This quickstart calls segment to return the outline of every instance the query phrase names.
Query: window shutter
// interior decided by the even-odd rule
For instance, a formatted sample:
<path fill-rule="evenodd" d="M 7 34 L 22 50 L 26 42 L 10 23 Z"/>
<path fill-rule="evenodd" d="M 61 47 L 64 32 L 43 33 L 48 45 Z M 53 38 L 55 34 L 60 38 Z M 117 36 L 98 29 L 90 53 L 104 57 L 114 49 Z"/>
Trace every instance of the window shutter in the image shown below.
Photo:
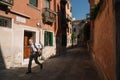
<path fill-rule="evenodd" d="M 47 31 L 45 31 L 44 34 L 44 44 L 46 47 L 47 43 Z"/>
<path fill-rule="evenodd" d="M 53 46 L 53 34 L 54 33 L 50 32 L 50 36 L 49 43 L 50 41 L 50 46 Z"/>

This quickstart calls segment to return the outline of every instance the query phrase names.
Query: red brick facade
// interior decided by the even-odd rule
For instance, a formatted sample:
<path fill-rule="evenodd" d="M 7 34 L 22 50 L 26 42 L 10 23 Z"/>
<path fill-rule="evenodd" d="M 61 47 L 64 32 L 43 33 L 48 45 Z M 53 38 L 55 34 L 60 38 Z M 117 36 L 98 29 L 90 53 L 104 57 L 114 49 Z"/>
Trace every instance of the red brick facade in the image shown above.
<path fill-rule="evenodd" d="M 25 25 L 36 27 L 36 24 L 39 22 L 43 22 L 41 21 L 42 19 L 42 11 L 44 7 L 44 1 L 42 0 L 43 1 L 39 0 L 38 0 L 38 4 L 39 3 L 37 7 L 35 7 L 29 4 L 29 0 L 23 1 L 25 0 L 18 1 L 14 0 L 14 4 L 13 4 L 12 8 L 8 14 L 4 14 L 6 13 L 1 11 L 0 15 L 5 15 L 3 16 L 14 18 L 15 23 L 19 23 L 17 22 L 16 21 L 16 17 L 17 15 L 15 14 L 10 14 L 13 13 L 17 13 L 18 15 L 18 16 L 21 15 L 27 17 L 29 17 L 25 19 L 27 19 Z M 42 25 L 40 26 L 44 29 L 46 29 L 54 31 L 54 26 L 55 24 L 52 25 L 52 26 L 45 24 L 41 23 Z M 57 4 L 53 1 L 55 0 L 51 0 L 50 3 L 50 9 L 54 11 L 56 5 L 53 4 Z M 21 5 L 20 2 L 23 2 Z M 22 24 L 24 23 L 20 23 L 18 24 Z"/>
<path fill-rule="evenodd" d="M 101 5 L 97 15 L 95 19 L 93 20 L 92 21 L 93 24 L 91 24 L 91 27 L 93 27 L 92 32 L 93 30 L 92 34 L 93 32 L 92 36 L 93 34 L 93 56 L 95 61 L 99 66 L 104 73 L 105 73 L 106 77 L 110 80 L 115 80 L 116 78 L 116 68 L 115 70 L 116 64 L 116 60 L 115 56 L 116 58 L 115 47 L 116 49 L 115 44 L 116 44 L 115 39 L 115 23 L 114 18 L 115 20 L 114 13 L 114 5 L 113 0 L 103 0 L 102 4 Z M 92 1 L 94 0 L 90 0 L 90 2 Z M 92 4 L 91 2 L 90 4 Z M 92 5 L 91 7 L 93 7 Z"/>
<path fill-rule="evenodd" d="M 1 13 L 2 16 L 3 15 L 13 18 L 15 23 L 19 23 L 17 22 L 16 21 L 16 16 L 21 16 L 22 14 L 22 17 L 25 16 L 24 18 L 27 17 L 29 17 L 25 19 L 27 19 L 25 25 L 32 26 L 34 26 L 35 27 L 37 22 L 40 22 L 41 17 L 40 14 L 40 4 L 38 4 L 38 7 L 34 7 L 29 4 L 29 0 L 24 1 L 26 0 L 22 0 L 18 1 L 14 0 L 14 3 L 11 9 L 9 10 L 11 11 L 7 13 L 9 14 L 4 14 L 4 11 L 3 14 Z M 40 3 L 40 0 L 38 0 L 38 3 Z M 23 2 L 22 3 L 22 4 L 19 3 Z"/>
<path fill-rule="evenodd" d="M 36 43 L 42 42 L 40 43 L 42 43 L 44 47 L 43 51 L 44 55 L 43 56 L 47 58 L 51 56 L 56 54 L 56 34 L 58 31 L 58 19 L 57 12 L 59 12 L 57 6 L 60 5 L 60 0 L 47 0 L 48 1 L 50 2 L 50 7 L 46 9 L 46 13 L 44 10 L 46 8 L 45 6 L 45 2 L 46 0 L 4 0 L 0 1 L 0 21 L 3 21 L 2 25 L 6 24 L 4 19 L 10 19 L 8 24 L 12 26 L 9 28 L 5 26 L 1 26 L 1 23 L 0 26 L 0 45 L 1 57 L 0 61 L 2 61 L 1 59 L 3 58 L 5 63 L 5 67 L 10 68 L 8 67 L 21 66 L 22 64 L 26 64 L 28 63 L 29 53 L 30 53 L 28 41 L 29 38 L 32 37 Z M 13 5 L 12 5 L 7 2 L 6 4 L 5 1 L 13 1 Z M 49 38 L 49 39 L 47 38 L 48 36 Z M 54 14 L 55 16 L 52 15 Z M 31 1 L 31 3 L 29 2 Z M 34 2 L 35 1 L 37 2 Z M 11 6 L 8 6 L 9 5 Z"/>

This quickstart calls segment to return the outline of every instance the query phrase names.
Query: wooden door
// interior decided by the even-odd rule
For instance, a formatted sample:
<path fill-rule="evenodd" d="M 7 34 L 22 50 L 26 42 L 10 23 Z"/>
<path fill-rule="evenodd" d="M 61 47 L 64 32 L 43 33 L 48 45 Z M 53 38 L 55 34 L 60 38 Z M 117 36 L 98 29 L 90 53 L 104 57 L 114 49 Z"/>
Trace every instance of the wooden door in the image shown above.
<path fill-rule="evenodd" d="M 29 58 L 30 54 L 30 48 L 28 42 L 29 37 L 28 36 L 24 36 L 24 59 Z"/>
<path fill-rule="evenodd" d="M 30 38 L 33 38 L 34 41 L 36 37 L 36 33 L 35 32 L 25 31 L 24 34 L 24 59 L 25 59 L 29 58 L 30 54 L 30 51 L 29 42 L 28 42 Z"/>

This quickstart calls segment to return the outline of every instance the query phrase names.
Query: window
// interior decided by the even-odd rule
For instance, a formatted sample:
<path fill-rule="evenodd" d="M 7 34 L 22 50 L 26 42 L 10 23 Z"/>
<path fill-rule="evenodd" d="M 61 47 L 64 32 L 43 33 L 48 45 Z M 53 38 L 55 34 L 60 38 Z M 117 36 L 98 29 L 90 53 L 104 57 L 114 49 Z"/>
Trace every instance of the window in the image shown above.
<path fill-rule="evenodd" d="M 29 4 L 31 4 L 33 6 L 37 7 L 38 5 L 38 0 L 29 0 Z"/>
<path fill-rule="evenodd" d="M 66 46 L 67 44 L 67 37 L 64 33 L 62 36 L 62 46 Z"/>
<path fill-rule="evenodd" d="M 11 18 L 7 18 L 7 17 L 0 16 L 0 27 L 6 27 L 11 28 L 11 24 L 12 22 Z"/>
<path fill-rule="evenodd" d="M 76 32 L 76 28 L 75 29 L 74 27 L 73 32 Z"/>
<path fill-rule="evenodd" d="M 50 8 L 50 1 L 48 0 L 43 0 L 45 1 L 44 6 L 45 4 L 45 8 Z"/>
<path fill-rule="evenodd" d="M 44 34 L 44 45 L 47 46 L 53 46 L 53 33 L 51 32 L 45 31 Z"/>
<path fill-rule="evenodd" d="M 80 35 L 77 35 L 77 38 L 80 38 Z"/>

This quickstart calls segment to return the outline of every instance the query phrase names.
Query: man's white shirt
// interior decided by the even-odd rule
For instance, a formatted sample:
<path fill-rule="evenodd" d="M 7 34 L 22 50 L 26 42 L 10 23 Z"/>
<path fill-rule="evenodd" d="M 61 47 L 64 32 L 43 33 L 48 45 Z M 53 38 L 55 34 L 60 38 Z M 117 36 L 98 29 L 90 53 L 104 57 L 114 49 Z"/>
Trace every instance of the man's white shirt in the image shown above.
<path fill-rule="evenodd" d="M 31 45 L 31 49 L 32 48 L 34 52 L 37 52 L 37 48 L 36 50 L 37 47 L 38 49 L 43 47 L 38 43 L 35 43 L 35 46 L 34 44 Z M 36 47 L 35 49 L 35 47 L 36 45 Z"/>

